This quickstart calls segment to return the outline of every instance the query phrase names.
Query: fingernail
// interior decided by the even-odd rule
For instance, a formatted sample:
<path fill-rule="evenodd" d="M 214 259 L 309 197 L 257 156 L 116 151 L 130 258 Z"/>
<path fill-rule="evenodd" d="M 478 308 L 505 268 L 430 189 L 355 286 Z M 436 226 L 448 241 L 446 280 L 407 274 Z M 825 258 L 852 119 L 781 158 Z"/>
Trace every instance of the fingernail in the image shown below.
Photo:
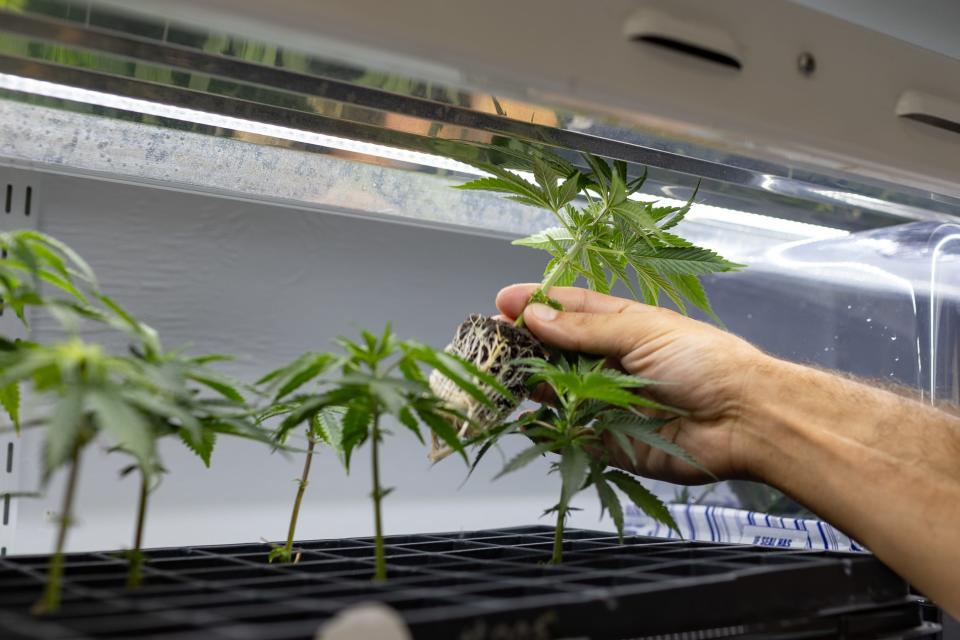
<path fill-rule="evenodd" d="M 558 312 L 557 310 L 547 305 L 536 303 L 528 306 L 526 310 L 539 320 L 541 321 L 548 322 L 556 319 Z"/>

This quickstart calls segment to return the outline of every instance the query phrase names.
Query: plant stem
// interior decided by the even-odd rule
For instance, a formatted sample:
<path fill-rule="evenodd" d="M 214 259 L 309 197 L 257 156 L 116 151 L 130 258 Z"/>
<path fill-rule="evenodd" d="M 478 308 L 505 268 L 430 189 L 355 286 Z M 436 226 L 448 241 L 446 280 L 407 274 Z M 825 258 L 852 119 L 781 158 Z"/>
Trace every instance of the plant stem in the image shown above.
<path fill-rule="evenodd" d="M 568 264 L 572 261 L 572 257 L 580 253 L 585 241 L 585 237 L 579 237 L 568 250 L 560 259 L 555 266 L 543 280 L 537 290 L 541 292 L 545 295 L 549 295 L 549 291 L 563 272 Z M 515 322 L 516 327 L 520 328 L 524 327 L 523 311 L 522 309 Z"/>
<path fill-rule="evenodd" d="M 312 433 L 308 435 L 308 447 L 302 474 L 299 484 L 291 516 L 285 548 L 285 557 L 289 562 L 292 552 L 299 512 L 306 487 L 308 486 L 308 479 L 315 448 L 316 440 Z"/>
<path fill-rule="evenodd" d="M 132 588 L 140 586 L 142 579 L 142 569 L 144 557 L 142 552 L 143 544 L 143 536 L 145 525 L 145 519 L 150 487 L 148 474 L 141 468 L 141 479 L 135 535 L 133 548 L 130 553 L 127 586 Z"/>
<path fill-rule="evenodd" d="M 382 528 L 382 516 L 381 509 L 382 491 L 380 483 L 379 464 L 379 442 L 380 438 L 379 423 L 379 414 L 375 414 L 372 426 L 371 456 L 373 489 L 372 494 L 374 505 L 375 549 L 375 581 L 386 581 L 386 571 L 385 552 Z"/>
<path fill-rule="evenodd" d="M 566 513 L 566 505 L 561 501 L 558 507 L 554 536 L 551 564 L 561 564 L 563 559 L 564 528 Z"/>
<path fill-rule="evenodd" d="M 62 581 L 65 563 L 64 552 L 67 532 L 73 518 L 73 508 L 79 470 L 81 444 L 78 442 L 73 449 L 61 512 L 59 527 L 54 554 L 50 558 L 46 583 L 43 597 L 33 608 L 34 613 L 42 614 L 55 612 L 59 607 L 61 599 Z"/>

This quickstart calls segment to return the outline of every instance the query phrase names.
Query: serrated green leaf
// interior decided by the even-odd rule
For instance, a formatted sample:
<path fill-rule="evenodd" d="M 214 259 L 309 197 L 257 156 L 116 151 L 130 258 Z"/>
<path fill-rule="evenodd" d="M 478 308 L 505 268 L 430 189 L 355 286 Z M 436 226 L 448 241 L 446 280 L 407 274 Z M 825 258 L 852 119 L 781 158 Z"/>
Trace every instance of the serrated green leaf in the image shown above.
<path fill-rule="evenodd" d="M 308 419 L 317 412 L 324 408 L 336 406 L 348 406 L 356 400 L 356 390 L 351 388 L 340 388 L 327 391 L 322 394 L 305 399 L 294 406 L 278 428 L 278 433 L 283 434 L 296 427 Z"/>
<path fill-rule="evenodd" d="M 601 472 L 599 465 L 591 465 L 591 478 L 597 492 L 601 505 L 601 519 L 605 510 L 610 513 L 611 517 L 614 522 L 619 537 L 622 542 L 623 534 L 624 519 L 623 510 L 619 498 L 609 485 Z"/>
<path fill-rule="evenodd" d="M 664 421 L 621 412 L 605 418 L 601 423 L 603 430 L 622 432 L 635 440 L 662 451 L 685 462 L 696 469 L 714 478 L 716 477 L 683 448 L 660 435 L 659 430 L 663 425 Z"/>
<path fill-rule="evenodd" d="M 695 276 L 685 275 L 673 275 L 667 277 L 673 283 L 679 293 L 689 300 L 691 304 L 700 309 L 721 328 L 726 327 L 721 319 L 717 316 L 712 307 L 703 286 Z"/>
<path fill-rule="evenodd" d="M 666 230 L 676 226 L 683 220 L 688 212 L 689 212 L 699 190 L 700 184 L 699 181 L 697 185 L 684 207 L 676 208 L 671 211 L 662 212 L 658 218 L 658 222 L 669 215 L 670 217 L 660 225 L 661 229 Z"/>
<path fill-rule="evenodd" d="M 633 477 L 619 470 L 610 470 L 603 474 L 605 478 L 609 480 L 625 493 L 630 500 L 647 515 L 669 527 L 679 534 L 680 532 L 675 521 L 664 503 Z"/>
<path fill-rule="evenodd" d="M 559 465 L 559 469 L 562 481 L 562 502 L 568 504 L 575 494 L 581 490 L 588 476 L 590 463 L 590 458 L 584 450 L 578 445 L 566 446 L 562 451 Z"/>
<path fill-rule="evenodd" d="M 499 379 L 489 373 L 478 368 L 475 364 L 457 356 L 422 345 L 416 345 L 409 352 L 415 359 L 438 370 L 461 389 L 475 400 L 488 407 L 494 407 L 492 399 L 477 383 L 478 382 L 492 389 L 511 402 L 516 402 L 515 398 L 511 391 L 505 387 Z"/>
<path fill-rule="evenodd" d="M 494 478 L 495 479 L 519 469 L 529 464 L 553 448 L 554 444 L 550 442 L 536 444 L 520 452 L 509 461 Z"/>
<path fill-rule="evenodd" d="M 413 410 L 410 406 L 404 406 L 396 416 L 399 422 L 417 435 L 418 439 L 423 440 L 416 417 Z"/>
<path fill-rule="evenodd" d="M 113 325 L 126 330 L 139 339 L 149 354 L 159 354 L 162 350 L 157 333 L 153 328 L 136 319 L 108 296 L 104 294 L 98 294 L 97 298 L 114 314 L 116 321 L 111 318 L 106 320 Z"/>
<path fill-rule="evenodd" d="M 89 282 L 95 285 L 97 280 L 93 270 L 85 260 L 71 248 L 64 243 L 50 236 L 37 231 L 25 230 L 16 232 L 20 237 L 49 247 L 65 256 L 79 271 L 80 275 Z"/>
<path fill-rule="evenodd" d="M 587 280 L 589 287 L 593 290 L 605 294 L 610 293 L 610 287 L 604 265 L 600 257 L 596 253 L 584 251 L 582 255 L 582 265 L 585 271 L 590 274 Z"/>
<path fill-rule="evenodd" d="M 347 457 L 344 445 L 344 431 L 343 422 L 345 411 L 342 407 L 329 407 L 320 410 L 311 418 L 311 427 L 313 434 L 337 455 L 345 466 L 347 465 Z"/>
<path fill-rule="evenodd" d="M 566 179 L 559 187 L 555 210 L 557 210 L 576 199 L 579 192 L 580 181 L 582 177 L 579 172 L 575 172 Z"/>
<path fill-rule="evenodd" d="M 453 451 L 462 457 L 464 461 L 469 464 L 468 458 L 462 442 L 459 439 L 457 431 L 450 423 L 446 416 L 438 413 L 428 408 L 418 408 L 417 413 L 422 421 L 427 424 L 431 431 L 433 433 Z"/>
<path fill-rule="evenodd" d="M 198 371 L 195 370 L 188 373 L 188 378 L 198 383 L 211 389 L 226 398 L 235 402 L 240 403 L 245 402 L 245 397 L 237 390 L 238 382 L 226 376 L 208 370 Z"/>
<path fill-rule="evenodd" d="M 576 281 L 579 276 L 578 272 L 567 262 L 561 263 L 561 259 L 553 259 L 548 264 L 545 270 L 544 280 L 550 279 L 554 282 L 553 286 L 562 287 L 572 286 Z M 560 273 L 555 275 L 554 270 L 561 269 Z"/>
<path fill-rule="evenodd" d="M 292 393 L 327 370 L 336 362 L 336 358 L 331 354 L 321 353 L 319 354 L 311 354 L 301 362 L 299 366 L 287 372 L 283 377 L 283 382 L 276 391 L 275 400 L 279 400 Z"/>
<path fill-rule="evenodd" d="M 491 165 L 484 164 L 476 166 L 489 173 L 495 178 L 483 178 L 469 182 L 458 187 L 462 189 L 492 191 L 511 194 L 516 197 L 528 200 L 534 206 L 550 209 L 550 201 L 548 196 L 539 186 L 535 185 L 506 169 Z"/>
<path fill-rule="evenodd" d="M 19 383 L 12 382 L 0 388 L 0 406 L 2 406 L 13 424 L 17 435 L 20 433 L 20 403 L 21 399 Z"/>
<path fill-rule="evenodd" d="M 582 153 L 581 155 L 591 169 L 592 175 L 588 177 L 593 178 L 600 187 L 606 192 L 612 173 L 610 168 L 606 161 L 588 153 Z"/>
<path fill-rule="evenodd" d="M 611 209 L 611 213 L 617 218 L 621 220 L 625 223 L 635 232 L 641 235 L 645 240 L 649 236 L 658 237 L 661 233 L 646 204 L 638 201 L 624 199 Z"/>
<path fill-rule="evenodd" d="M 695 247 L 659 247 L 653 248 L 643 245 L 638 245 L 631 250 L 628 256 L 630 261 L 654 268 L 659 273 L 666 275 L 702 275 L 733 270 L 739 266 L 724 259 L 712 250 Z"/>
<path fill-rule="evenodd" d="M 562 226 L 548 228 L 524 238 L 512 241 L 512 245 L 522 246 L 544 250 L 549 250 L 558 246 L 565 250 L 573 244 L 574 240 L 569 231 Z"/>
<path fill-rule="evenodd" d="M 633 442 L 629 438 L 622 430 L 614 429 L 610 429 L 606 431 L 611 434 L 617 444 L 627 457 L 633 466 L 636 467 L 638 460 Z"/>
<path fill-rule="evenodd" d="M 201 436 L 201 426 L 196 416 L 187 409 L 168 399 L 157 394 L 151 393 L 141 388 L 134 387 L 121 389 L 121 394 L 125 401 L 135 406 L 145 413 L 153 415 L 163 420 L 176 422 L 195 439 Z"/>
<path fill-rule="evenodd" d="M 200 458 L 206 467 L 210 467 L 212 452 L 216 442 L 216 437 L 217 433 L 211 429 L 202 429 L 197 433 L 192 433 L 184 429 L 179 429 L 177 433 L 182 442 L 194 453 Z"/>
<path fill-rule="evenodd" d="M 117 394 L 97 389 L 89 392 L 87 399 L 88 406 L 95 416 L 99 428 L 117 446 L 132 454 L 144 468 L 149 466 L 153 453 L 153 441 L 149 424 L 142 414 L 122 400 Z"/>
<path fill-rule="evenodd" d="M 84 396 L 82 388 L 78 386 L 67 388 L 57 403 L 51 415 L 45 430 L 44 451 L 44 478 L 48 479 L 54 471 L 69 460 L 82 430 L 84 403 Z"/>

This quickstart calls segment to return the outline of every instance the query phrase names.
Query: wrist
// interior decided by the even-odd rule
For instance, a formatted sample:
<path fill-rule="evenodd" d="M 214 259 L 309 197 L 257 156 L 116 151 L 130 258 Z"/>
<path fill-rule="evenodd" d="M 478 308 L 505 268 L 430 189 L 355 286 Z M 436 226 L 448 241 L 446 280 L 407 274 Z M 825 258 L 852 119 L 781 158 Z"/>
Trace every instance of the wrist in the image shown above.
<path fill-rule="evenodd" d="M 810 437 L 806 430 L 810 424 L 803 419 L 804 405 L 818 402 L 813 396 L 818 385 L 806 378 L 815 371 L 760 353 L 746 370 L 742 386 L 737 428 L 739 466 L 744 477 L 778 486 L 786 470 L 792 465 L 801 440 Z"/>

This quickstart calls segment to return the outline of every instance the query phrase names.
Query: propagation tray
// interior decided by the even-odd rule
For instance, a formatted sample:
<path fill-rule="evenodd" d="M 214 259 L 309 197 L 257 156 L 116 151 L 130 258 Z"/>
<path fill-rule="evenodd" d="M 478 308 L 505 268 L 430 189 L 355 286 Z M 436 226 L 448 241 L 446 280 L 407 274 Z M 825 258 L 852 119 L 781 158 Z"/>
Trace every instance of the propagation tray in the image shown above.
<path fill-rule="evenodd" d="M 389 582 L 373 584 L 373 543 L 371 538 L 307 541 L 298 543 L 302 553 L 297 565 L 267 564 L 267 543 L 150 549 L 144 585 L 132 590 L 125 587 L 126 562 L 115 552 L 80 553 L 68 555 L 63 605 L 58 615 L 36 618 L 28 613 L 41 592 L 48 556 L 0 557 L 0 638 L 7 640 L 123 638 L 187 640 L 309 640 L 335 614 L 361 602 L 380 601 L 399 611 L 414 639 L 470 640 L 572 638 L 615 639 L 648 637 L 693 638 L 745 637 L 810 638 L 937 637 L 937 628 L 904 581 L 868 554 L 830 554 L 747 546 L 627 537 L 622 547 L 611 533 L 580 530 L 567 531 L 563 566 L 548 566 L 553 530 L 545 526 L 388 537 Z"/>

